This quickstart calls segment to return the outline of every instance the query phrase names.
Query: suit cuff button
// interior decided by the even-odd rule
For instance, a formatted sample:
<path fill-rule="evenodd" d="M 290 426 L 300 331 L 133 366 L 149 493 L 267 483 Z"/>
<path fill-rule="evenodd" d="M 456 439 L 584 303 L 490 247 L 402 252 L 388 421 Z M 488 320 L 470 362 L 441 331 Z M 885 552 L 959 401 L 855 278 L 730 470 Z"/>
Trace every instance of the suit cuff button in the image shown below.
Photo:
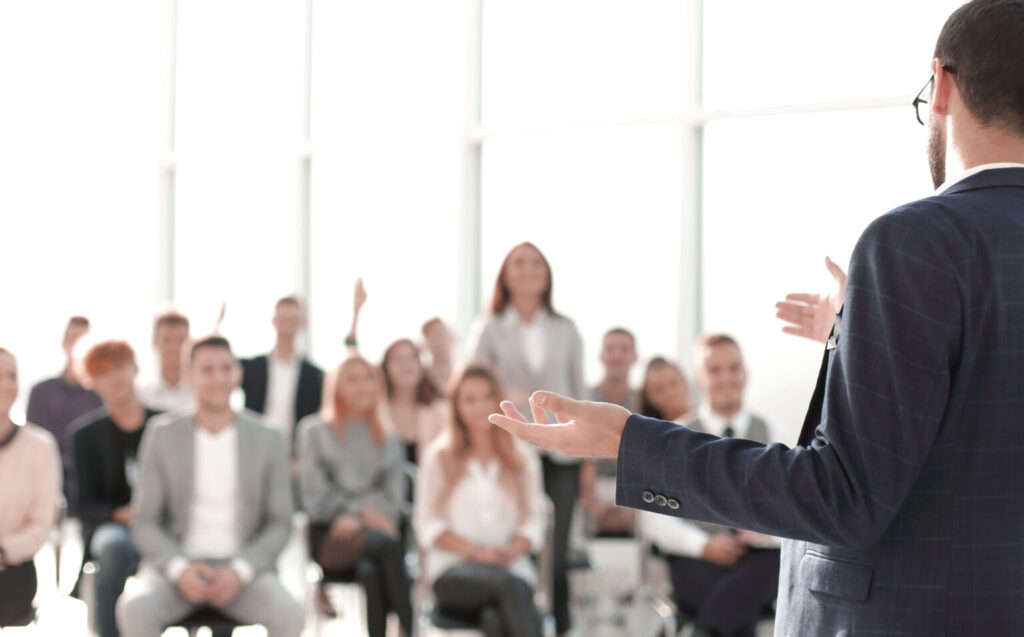
<path fill-rule="evenodd" d="M 680 503 L 676 499 L 670 498 L 667 501 L 667 506 L 672 510 L 678 510 L 680 507 Z"/>
<path fill-rule="evenodd" d="M 645 490 L 641 495 L 642 499 L 645 503 L 650 504 L 655 501 L 655 497 L 653 493 L 649 490 Z"/>
<path fill-rule="evenodd" d="M 667 499 L 664 495 L 660 495 L 660 494 L 655 497 L 654 502 L 657 506 L 663 507 L 667 505 Z"/>

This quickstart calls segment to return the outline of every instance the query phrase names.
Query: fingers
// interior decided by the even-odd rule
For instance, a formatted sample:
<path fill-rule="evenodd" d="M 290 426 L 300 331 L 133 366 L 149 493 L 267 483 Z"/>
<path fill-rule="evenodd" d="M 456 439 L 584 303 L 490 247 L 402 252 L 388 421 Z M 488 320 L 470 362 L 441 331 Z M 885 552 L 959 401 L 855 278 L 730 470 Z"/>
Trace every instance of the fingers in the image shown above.
<path fill-rule="evenodd" d="M 835 280 L 841 285 L 845 283 L 846 278 L 846 274 L 843 269 L 831 260 L 830 257 L 826 257 L 825 261 L 826 267 Z"/>
<path fill-rule="evenodd" d="M 535 424 L 550 424 L 550 420 L 545 410 L 538 405 L 531 396 L 530 405 L 533 415 Z"/>
<path fill-rule="evenodd" d="M 524 422 L 528 422 L 527 418 L 520 412 L 512 401 L 501 401 L 500 406 L 506 416 L 510 418 Z"/>
<path fill-rule="evenodd" d="M 790 293 L 785 296 L 787 301 L 794 301 L 805 304 L 814 305 L 820 303 L 821 298 L 819 294 L 795 293 Z"/>
<path fill-rule="evenodd" d="M 492 414 L 488 419 L 492 424 L 500 427 L 526 442 L 545 449 L 566 453 L 566 446 L 572 443 L 572 427 L 568 425 L 538 425 L 496 414 Z"/>
<path fill-rule="evenodd" d="M 555 414 L 559 422 L 565 423 L 574 419 L 579 402 L 552 392 L 542 391 L 535 391 L 530 398 L 530 404 L 534 409 L 539 408 L 545 411 Z"/>

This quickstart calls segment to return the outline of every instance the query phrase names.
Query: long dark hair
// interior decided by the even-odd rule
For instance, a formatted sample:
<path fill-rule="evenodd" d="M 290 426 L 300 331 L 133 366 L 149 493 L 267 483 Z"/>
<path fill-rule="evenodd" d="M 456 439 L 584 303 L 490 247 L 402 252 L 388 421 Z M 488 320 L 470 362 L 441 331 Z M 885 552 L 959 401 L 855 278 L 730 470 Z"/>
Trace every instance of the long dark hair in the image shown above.
<path fill-rule="evenodd" d="M 656 356 L 650 360 L 646 368 L 643 381 L 637 397 L 637 409 L 639 414 L 645 416 L 662 420 L 666 420 L 676 417 L 665 414 L 654 403 L 650 398 L 648 391 L 649 378 L 652 372 L 663 367 L 671 367 L 679 374 L 683 381 L 684 385 L 688 385 L 686 377 L 679 365 L 676 364 L 661 356 Z"/>
<path fill-rule="evenodd" d="M 516 250 L 525 247 L 531 248 L 537 252 L 546 267 L 548 275 L 548 284 L 542 295 L 542 305 L 551 315 L 558 316 L 553 307 L 552 300 L 553 277 L 550 264 L 542 252 L 532 242 L 523 242 L 513 247 L 505 257 L 497 276 L 492 297 L 491 314 L 496 315 L 504 311 L 511 299 L 511 292 L 505 281 L 508 267 L 511 256 Z"/>
<path fill-rule="evenodd" d="M 402 338 L 393 342 L 385 351 L 380 367 L 388 400 L 393 397 L 395 388 L 394 383 L 387 370 L 389 360 L 397 348 L 403 345 L 409 345 L 416 353 L 420 371 L 420 380 L 416 387 L 415 398 L 416 402 L 425 405 L 430 405 L 440 397 L 440 392 L 430 379 L 419 358 L 419 350 L 411 340 L 406 338 Z"/>
<path fill-rule="evenodd" d="M 477 379 L 485 381 L 490 387 L 497 407 L 501 400 L 501 387 L 496 377 L 488 367 L 472 363 L 455 376 L 449 386 L 450 416 L 446 441 L 437 454 L 446 482 L 433 505 L 435 512 L 443 509 L 459 482 L 466 474 L 468 460 L 472 451 L 467 425 L 458 410 L 459 397 L 466 380 Z M 527 490 L 526 473 L 522 471 L 525 460 L 516 445 L 515 437 L 495 425 L 490 429 L 494 448 L 500 466 L 499 483 L 515 498 L 521 519 L 527 515 Z"/>

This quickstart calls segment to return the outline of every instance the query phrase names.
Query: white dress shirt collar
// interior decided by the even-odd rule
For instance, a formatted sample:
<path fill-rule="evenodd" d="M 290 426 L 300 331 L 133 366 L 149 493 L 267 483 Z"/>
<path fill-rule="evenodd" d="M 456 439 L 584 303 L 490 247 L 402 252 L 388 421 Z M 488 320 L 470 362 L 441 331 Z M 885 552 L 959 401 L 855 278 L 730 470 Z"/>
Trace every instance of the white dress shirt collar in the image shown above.
<path fill-rule="evenodd" d="M 979 165 L 972 168 L 968 169 L 953 177 L 948 179 L 934 191 L 936 196 L 942 194 L 955 184 L 971 176 L 986 170 L 1005 168 L 1024 168 L 1024 164 L 1007 162 L 1002 162 L 998 163 L 992 163 Z"/>
<path fill-rule="evenodd" d="M 709 401 L 705 401 L 698 409 L 698 415 L 704 428 L 705 432 L 718 436 L 722 436 L 725 430 L 726 426 L 732 426 L 734 437 L 744 437 L 749 429 L 751 414 L 743 408 L 732 417 L 727 419 L 716 413 L 711 409 Z"/>

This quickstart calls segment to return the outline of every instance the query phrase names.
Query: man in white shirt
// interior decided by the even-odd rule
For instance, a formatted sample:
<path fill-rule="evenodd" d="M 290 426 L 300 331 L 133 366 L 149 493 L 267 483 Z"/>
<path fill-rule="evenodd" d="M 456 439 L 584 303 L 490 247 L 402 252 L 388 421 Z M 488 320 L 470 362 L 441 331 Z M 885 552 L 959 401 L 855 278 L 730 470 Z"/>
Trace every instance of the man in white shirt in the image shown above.
<path fill-rule="evenodd" d="M 230 394 L 238 385 L 241 370 L 225 338 L 214 336 L 200 340 L 192 347 L 190 376 L 195 392 L 196 410 L 148 428 L 141 447 L 139 484 L 133 494 L 133 537 L 144 561 L 138 576 L 130 580 L 117 604 L 118 626 L 125 637 L 154 637 L 198 608 L 211 605 L 242 624 L 261 624 L 274 636 L 299 637 L 304 623 L 304 610 L 279 583 L 273 567 L 290 534 L 292 508 L 286 454 L 281 435 L 230 408 Z"/>
<path fill-rule="evenodd" d="M 290 454 L 294 456 L 295 425 L 304 417 L 316 412 L 320 409 L 323 380 L 323 372 L 303 357 L 296 347 L 299 334 L 306 328 L 306 317 L 302 301 L 293 295 L 281 299 L 276 303 L 273 320 L 276 337 L 275 346 L 269 354 L 241 360 L 244 373 L 241 386 L 245 395 L 245 408 L 263 414 L 267 425 L 280 431 L 283 435 Z"/>
<path fill-rule="evenodd" d="M 757 620 L 776 595 L 780 560 L 777 540 L 765 535 L 641 511 L 640 522 L 643 534 L 666 555 L 673 584 L 673 595 L 679 609 L 694 620 L 695 635 L 753 636 Z M 742 401 L 748 375 L 736 340 L 725 334 L 704 334 L 698 338 L 694 348 L 694 366 L 696 382 L 704 398 L 696 418 L 684 423 L 691 429 L 725 437 L 744 438 L 767 444 L 777 438 L 766 421 L 746 410 Z"/>
<path fill-rule="evenodd" d="M 172 309 L 158 313 L 155 319 L 153 333 L 153 346 L 158 358 L 160 370 L 157 378 L 141 388 L 138 392 L 143 405 L 165 412 L 191 406 L 191 392 L 186 384 L 182 373 L 183 359 L 183 351 L 189 335 L 189 320 L 185 315 Z"/>

